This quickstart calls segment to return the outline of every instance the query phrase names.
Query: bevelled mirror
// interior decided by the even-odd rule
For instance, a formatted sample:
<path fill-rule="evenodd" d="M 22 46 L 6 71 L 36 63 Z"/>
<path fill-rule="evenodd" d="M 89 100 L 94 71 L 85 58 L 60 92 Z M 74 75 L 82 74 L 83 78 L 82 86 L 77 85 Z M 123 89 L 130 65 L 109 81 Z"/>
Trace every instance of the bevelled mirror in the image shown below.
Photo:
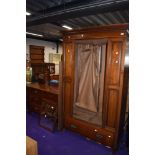
<path fill-rule="evenodd" d="M 103 126 L 103 105 L 104 83 L 105 70 L 106 50 L 106 41 L 104 40 L 80 40 L 82 41 L 77 41 L 75 45 L 75 75 L 74 92 L 73 113 L 73 117 L 99 126 Z"/>

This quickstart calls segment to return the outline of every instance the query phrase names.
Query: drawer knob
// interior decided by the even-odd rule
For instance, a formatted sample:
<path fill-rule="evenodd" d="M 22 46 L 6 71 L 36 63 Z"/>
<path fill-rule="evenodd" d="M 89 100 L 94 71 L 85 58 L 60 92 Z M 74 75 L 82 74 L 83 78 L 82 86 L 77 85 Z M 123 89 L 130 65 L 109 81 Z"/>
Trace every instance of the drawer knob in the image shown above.
<path fill-rule="evenodd" d="M 52 107 L 51 105 L 51 109 L 54 109 L 53 105 Z"/>
<path fill-rule="evenodd" d="M 98 132 L 98 130 L 96 129 L 94 129 L 94 132 Z"/>
<path fill-rule="evenodd" d="M 109 138 L 111 138 L 110 134 L 108 137 Z"/>

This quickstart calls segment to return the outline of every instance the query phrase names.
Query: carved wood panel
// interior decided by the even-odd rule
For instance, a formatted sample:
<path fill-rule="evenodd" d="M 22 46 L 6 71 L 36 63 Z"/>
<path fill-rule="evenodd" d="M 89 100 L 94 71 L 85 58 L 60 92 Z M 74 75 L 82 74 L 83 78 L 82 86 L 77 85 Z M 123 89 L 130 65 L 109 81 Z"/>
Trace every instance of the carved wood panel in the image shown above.
<path fill-rule="evenodd" d="M 120 80 L 121 74 L 122 57 L 123 45 L 123 41 L 115 38 L 116 39 L 111 39 L 108 43 L 109 47 L 108 45 L 107 61 L 106 74 L 106 78 L 105 97 L 105 116 L 104 120 L 105 122 L 105 126 L 111 128 L 116 129 L 117 119 L 118 119 L 119 105 L 121 104 L 119 100 L 120 96 L 121 82 L 121 78 Z"/>
<path fill-rule="evenodd" d="M 72 66 L 71 65 L 73 60 L 72 59 L 72 52 L 73 54 L 72 48 L 72 44 L 71 43 L 67 43 L 66 45 L 65 43 L 65 52 L 64 50 L 65 54 L 64 52 L 65 66 L 65 76 L 71 76 L 72 74 Z"/>
<path fill-rule="evenodd" d="M 117 111 L 118 101 L 118 97 L 119 93 L 118 90 L 113 89 L 109 89 L 108 91 L 107 104 L 107 115 L 106 126 L 113 128 L 115 128 L 116 120 L 115 122 L 116 118 Z"/>
<path fill-rule="evenodd" d="M 119 85 L 120 81 L 120 74 L 121 60 L 122 44 L 122 42 L 118 42 L 114 41 L 116 42 L 113 41 L 111 44 L 111 49 L 109 55 L 109 79 L 108 84 L 111 85 Z"/>

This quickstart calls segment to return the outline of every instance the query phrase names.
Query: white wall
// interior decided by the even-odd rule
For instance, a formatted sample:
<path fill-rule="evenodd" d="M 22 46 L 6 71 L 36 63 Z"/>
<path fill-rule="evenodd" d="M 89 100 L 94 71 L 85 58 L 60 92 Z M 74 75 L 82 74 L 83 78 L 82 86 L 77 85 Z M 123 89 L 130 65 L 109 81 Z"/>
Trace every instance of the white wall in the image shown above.
<path fill-rule="evenodd" d="M 28 60 L 29 58 L 29 45 L 30 45 L 44 46 L 45 47 L 44 54 L 44 62 L 47 62 L 48 64 L 49 60 L 49 53 L 56 53 L 57 49 L 56 50 L 57 46 L 56 48 L 56 43 L 52 42 L 39 40 L 35 39 L 26 38 L 26 53 L 28 56 Z M 55 74 L 59 74 L 59 65 L 56 65 L 55 68 Z M 59 46 L 58 51 L 58 53 L 62 54 L 62 48 L 63 47 Z"/>

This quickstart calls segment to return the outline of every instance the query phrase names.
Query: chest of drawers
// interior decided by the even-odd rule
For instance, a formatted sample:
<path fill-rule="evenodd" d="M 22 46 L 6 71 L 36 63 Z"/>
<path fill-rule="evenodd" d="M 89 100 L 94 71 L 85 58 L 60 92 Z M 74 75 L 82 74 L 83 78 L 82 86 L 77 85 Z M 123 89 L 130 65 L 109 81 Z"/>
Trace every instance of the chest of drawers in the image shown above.
<path fill-rule="evenodd" d="M 58 87 L 55 87 L 47 85 L 35 83 L 30 83 L 32 84 L 27 84 L 27 96 L 26 94 L 27 98 L 28 110 L 31 112 L 36 112 L 40 114 L 41 113 L 43 109 L 41 108 L 46 104 L 47 104 L 51 106 L 56 109 L 57 109 L 58 103 L 58 98 L 59 92 Z"/>

